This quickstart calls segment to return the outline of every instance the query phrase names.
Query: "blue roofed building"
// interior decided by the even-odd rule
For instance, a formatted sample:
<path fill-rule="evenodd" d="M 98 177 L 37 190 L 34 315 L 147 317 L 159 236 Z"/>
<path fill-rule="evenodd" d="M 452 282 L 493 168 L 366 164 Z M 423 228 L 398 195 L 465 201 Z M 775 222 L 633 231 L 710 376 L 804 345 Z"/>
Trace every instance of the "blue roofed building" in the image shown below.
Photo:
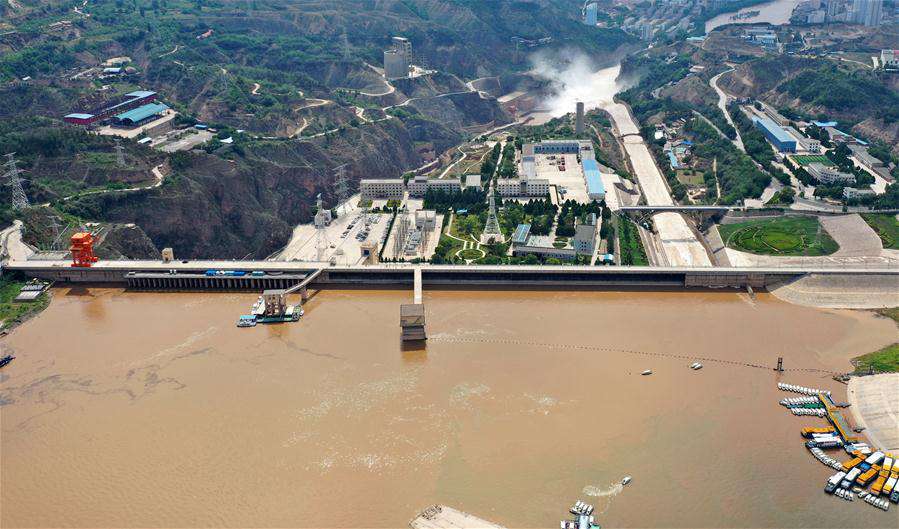
<path fill-rule="evenodd" d="M 601 172 L 598 164 L 594 158 L 584 157 L 582 161 L 582 167 L 586 183 L 588 196 L 590 199 L 598 202 L 604 200 L 606 192 L 601 177 Z"/>
<path fill-rule="evenodd" d="M 150 103 L 124 112 L 115 116 L 116 122 L 122 125 L 129 126 L 134 126 L 154 118 L 165 112 L 170 107 L 161 103 Z"/>
<path fill-rule="evenodd" d="M 765 117 L 754 117 L 753 122 L 756 128 L 760 130 L 779 152 L 796 152 L 797 140 L 769 118 Z"/>
<path fill-rule="evenodd" d="M 523 245 L 527 243 L 528 238 L 530 234 L 531 224 L 519 224 L 513 233 L 511 241 L 513 245 Z"/>

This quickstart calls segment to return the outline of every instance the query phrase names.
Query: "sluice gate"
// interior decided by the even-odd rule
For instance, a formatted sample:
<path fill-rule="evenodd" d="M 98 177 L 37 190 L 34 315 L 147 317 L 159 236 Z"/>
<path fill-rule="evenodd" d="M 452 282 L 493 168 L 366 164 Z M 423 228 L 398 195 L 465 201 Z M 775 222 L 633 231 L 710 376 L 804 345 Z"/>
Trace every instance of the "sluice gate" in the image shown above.
<path fill-rule="evenodd" d="M 261 291 L 271 289 L 287 289 L 295 286 L 302 282 L 306 276 L 293 274 L 254 276 L 210 276 L 202 274 L 175 274 L 130 272 L 125 277 L 128 288 L 138 290 L 167 291 L 202 291 L 206 290 L 225 291 Z"/>

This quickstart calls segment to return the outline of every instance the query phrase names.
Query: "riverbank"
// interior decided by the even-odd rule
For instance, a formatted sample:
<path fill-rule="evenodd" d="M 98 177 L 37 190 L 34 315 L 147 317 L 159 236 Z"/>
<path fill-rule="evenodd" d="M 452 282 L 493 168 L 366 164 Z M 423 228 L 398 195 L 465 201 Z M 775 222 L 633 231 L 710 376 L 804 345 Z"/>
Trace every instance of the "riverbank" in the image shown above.
<path fill-rule="evenodd" d="M 233 323 L 255 298 L 256 294 L 143 293 L 66 286 L 55 290 L 51 307 L 2 342 L 18 359 L 4 369 L 1 385 L 4 468 L 1 476 L 2 526 L 192 526 L 215 525 L 404 526 L 424 505 L 445 504 L 506 527 L 553 526 L 575 498 L 596 504 L 603 525 L 652 527 L 765 526 L 879 527 L 885 525 L 883 512 L 833 501 L 820 491 L 828 469 L 808 461 L 793 416 L 783 413 L 773 365 L 777 356 L 785 356 L 787 382 L 829 389 L 842 400 L 844 387 L 830 379 L 830 373 L 845 371 L 848 357 L 897 341 L 893 322 L 866 313 L 818 310 L 788 305 L 762 292 L 753 297 L 735 292 L 615 292 L 425 291 L 430 340 L 422 351 L 401 351 L 395 309 L 410 294 L 406 291 L 321 291 L 306 306 L 306 315 L 295 324 L 239 329 Z M 350 502 L 367 504 L 365 516 L 321 507 Z M 610 486 L 627 474 L 635 478 L 623 491 Z M 707 359 L 699 372 L 688 368 L 694 359 Z M 700 500 L 727 494 L 726 504 Z M 655 509 L 645 509 L 646 497 L 653 498 Z"/>

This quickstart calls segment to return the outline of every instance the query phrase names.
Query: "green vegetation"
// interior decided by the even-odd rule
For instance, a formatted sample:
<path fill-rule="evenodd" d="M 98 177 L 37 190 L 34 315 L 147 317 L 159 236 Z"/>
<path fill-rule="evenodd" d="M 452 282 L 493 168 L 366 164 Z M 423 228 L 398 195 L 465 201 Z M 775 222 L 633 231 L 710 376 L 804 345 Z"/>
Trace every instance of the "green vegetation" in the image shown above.
<path fill-rule="evenodd" d="M 895 372 L 899 371 L 899 343 L 895 343 L 882 349 L 853 359 L 852 364 L 856 367 L 855 371 L 859 374 L 866 374 L 872 372 Z M 891 319 L 899 325 L 899 308 L 890 308 L 875 311 L 880 315 Z"/>
<path fill-rule="evenodd" d="M 593 202 L 582 204 L 569 199 L 563 203 L 557 222 L 556 235 L 562 237 L 570 237 L 575 235 L 575 224 L 579 219 L 582 220 L 592 212 L 599 218 L 601 208 L 600 204 Z"/>
<path fill-rule="evenodd" d="M 822 227 L 816 218 L 796 216 L 720 225 L 719 231 L 726 246 L 742 251 L 763 255 L 792 256 L 817 256 L 833 254 L 839 246 Z"/>
<path fill-rule="evenodd" d="M 43 293 L 35 302 L 30 302 L 18 303 L 13 300 L 19 293 L 25 281 L 4 275 L 0 280 L 0 319 L 3 323 L 3 328 L 7 330 L 10 326 L 21 322 L 26 318 L 43 310 L 49 303 L 49 294 Z"/>
<path fill-rule="evenodd" d="M 793 155 L 792 158 L 798 163 L 802 166 L 806 166 L 812 163 L 820 163 L 827 166 L 834 166 L 835 164 L 825 155 Z"/>
<path fill-rule="evenodd" d="M 496 206 L 502 208 L 499 217 L 500 225 L 503 232 L 507 234 L 513 233 L 517 225 L 525 223 L 531 225 L 530 233 L 536 235 L 549 235 L 558 209 L 549 199 L 535 199 L 523 204 L 511 200 L 498 202 Z"/>
<path fill-rule="evenodd" d="M 470 213 L 478 213 L 483 210 L 486 210 L 486 192 L 473 189 L 466 189 L 461 192 L 451 192 L 434 189 L 426 190 L 423 203 L 425 209 L 433 209 L 441 213 L 446 213 L 451 210 L 457 211 L 462 210 L 466 210 Z"/>
<path fill-rule="evenodd" d="M 472 248 L 462 250 L 459 254 L 459 258 L 467 260 L 476 260 L 482 257 L 482 253 L 480 250 Z"/>
<path fill-rule="evenodd" d="M 515 161 L 516 151 L 515 142 L 514 138 L 509 137 L 507 142 L 503 148 L 502 153 L 502 159 L 497 174 L 498 178 L 514 178 L 518 175 Z"/>
<path fill-rule="evenodd" d="M 894 214 L 863 214 L 862 217 L 878 235 L 882 241 L 883 247 L 889 249 L 899 250 L 899 221 Z"/>
<path fill-rule="evenodd" d="M 703 160 L 705 168 L 710 169 L 713 161 L 717 160 L 717 176 L 721 189 L 720 204 L 735 204 L 746 198 L 758 198 L 771 181 L 771 177 L 759 169 L 748 156 L 740 151 L 729 141 L 721 137 L 714 128 L 701 119 L 695 118 L 687 122 L 683 130 L 694 140 L 693 154 Z"/>
<path fill-rule="evenodd" d="M 616 217 L 619 239 L 620 256 L 622 265 L 647 266 L 649 262 L 639 234 L 639 228 L 625 217 Z"/>

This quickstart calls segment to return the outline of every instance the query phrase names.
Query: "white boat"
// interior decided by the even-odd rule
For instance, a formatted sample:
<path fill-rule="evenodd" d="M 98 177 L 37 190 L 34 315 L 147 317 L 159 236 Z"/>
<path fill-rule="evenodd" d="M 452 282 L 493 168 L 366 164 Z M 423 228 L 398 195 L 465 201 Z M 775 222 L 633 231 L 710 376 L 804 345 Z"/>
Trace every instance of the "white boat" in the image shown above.
<path fill-rule="evenodd" d="M 643 375 L 650 375 L 652 374 L 652 370 L 651 369 L 647 369 L 640 374 Z"/>
<path fill-rule="evenodd" d="M 694 370 L 698 370 L 702 368 L 703 366 L 701 363 L 697 362 L 696 362 L 692 364 L 691 363 L 690 368 Z"/>
<path fill-rule="evenodd" d="M 623 478 L 621 483 L 622 485 L 626 485 L 632 481 L 632 477 L 628 475 Z"/>

